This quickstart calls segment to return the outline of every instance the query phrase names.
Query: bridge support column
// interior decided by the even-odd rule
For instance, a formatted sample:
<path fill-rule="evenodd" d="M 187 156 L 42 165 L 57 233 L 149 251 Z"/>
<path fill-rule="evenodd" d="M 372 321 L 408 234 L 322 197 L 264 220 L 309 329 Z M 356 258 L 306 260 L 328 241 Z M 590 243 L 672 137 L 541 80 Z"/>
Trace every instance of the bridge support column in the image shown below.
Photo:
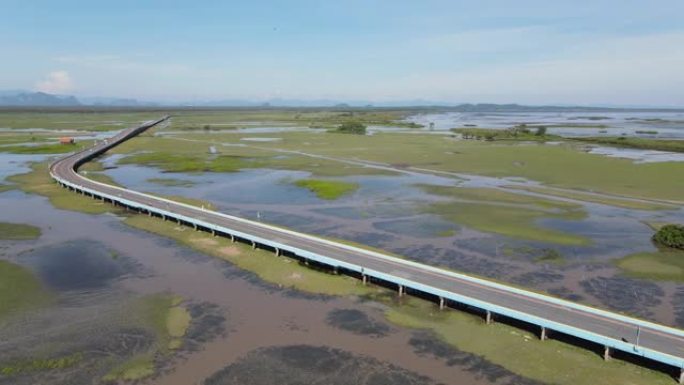
<path fill-rule="evenodd" d="M 196 232 L 198 229 L 198 228 L 197 224 L 193 224 L 193 227 Z"/>
<path fill-rule="evenodd" d="M 399 285 L 398 290 L 399 297 L 402 297 L 405 293 L 405 287 L 403 285 Z"/>
<path fill-rule="evenodd" d="M 439 300 L 439 309 L 441 310 L 445 309 L 446 305 L 445 299 L 442 297 L 440 297 Z"/>
<path fill-rule="evenodd" d="M 147 210 L 149 218 L 150 217 L 152 216 L 152 212 L 148 210 Z"/>
<path fill-rule="evenodd" d="M 547 339 L 547 333 L 546 328 L 542 326 L 541 328 L 540 335 L 540 340 L 543 341 Z"/>
<path fill-rule="evenodd" d="M 255 241 L 250 242 L 252 243 L 252 249 L 256 249 L 257 247 L 257 245 Z"/>
<path fill-rule="evenodd" d="M 235 240 L 235 236 L 232 234 L 230 234 L 230 236 L 231 242 L 233 242 L 234 244 Z"/>
<path fill-rule="evenodd" d="M 491 311 L 487 310 L 486 312 L 485 319 L 486 324 L 491 324 L 493 321 L 493 315 Z"/>
<path fill-rule="evenodd" d="M 216 237 L 214 236 L 216 236 L 216 232 L 213 228 L 211 231 L 212 236 Z"/>
<path fill-rule="evenodd" d="M 362 284 L 365 285 L 368 283 L 368 276 L 364 274 L 362 274 Z"/>
<path fill-rule="evenodd" d="M 607 361 L 611 359 L 611 354 L 610 347 L 606 346 L 604 346 L 604 352 L 603 357 L 605 361 Z"/>
<path fill-rule="evenodd" d="M 281 253 L 279 248 L 275 248 L 275 254 L 278 258 L 279 257 Z"/>
<path fill-rule="evenodd" d="M 680 374 L 678 379 L 678 383 L 680 384 L 684 384 L 684 368 L 680 369 Z"/>
<path fill-rule="evenodd" d="M 338 269 L 340 268 L 338 266 L 334 266 L 333 269 L 333 271 L 334 275 L 338 275 L 339 273 Z"/>

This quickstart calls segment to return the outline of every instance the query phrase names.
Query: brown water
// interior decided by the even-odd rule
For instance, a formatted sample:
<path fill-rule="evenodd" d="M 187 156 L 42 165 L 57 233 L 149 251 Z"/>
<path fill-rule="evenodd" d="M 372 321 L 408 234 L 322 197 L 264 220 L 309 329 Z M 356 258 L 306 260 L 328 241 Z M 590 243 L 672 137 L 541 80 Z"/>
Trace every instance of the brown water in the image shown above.
<path fill-rule="evenodd" d="M 431 378 L 438 382 L 449 384 L 474 384 L 507 383 L 521 379 L 467 354 L 453 350 L 448 352 L 451 362 L 437 358 L 432 353 L 417 352 L 415 346 L 416 332 L 388 325 L 382 336 L 370 336 L 339 328 L 326 320 L 335 309 L 354 309 L 364 313 L 373 322 L 384 324 L 381 305 L 371 303 L 361 303 L 352 298 L 322 298 L 272 287 L 227 263 L 195 252 L 166 239 L 128 228 L 112 215 L 95 216 L 56 210 L 43 198 L 12 191 L 0 195 L 1 210 L 0 221 L 31 223 L 42 228 L 44 234 L 36 241 L 2 242 L 3 258 L 29 267 L 41 275 L 46 282 L 59 282 L 55 288 L 65 300 L 27 324 L 45 324 L 40 330 L 15 325 L 0 332 L 4 346 L 37 338 L 43 343 L 63 341 L 63 328 L 50 324 L 51 315 L 57 318 L 67 316 L 86 327 L 91 317 L 96 318 L 104 303 L 126 302 L 126 298 L 162 292 L 181 294 L 188 302 L 218 304 L 219 314 L 225 318 L 225 333 L 202 344 L 199 350 L 182 352 L 175 357 L 169 370 L 147 383 L 184 385 L 197 383 L 256 349 L 268 347 L 300 345 L 327 346 L 394 365 L 390 372 L 406 371 Z M 106 275 L 94 264 L 85 261 L 108 261 L 110 253 L 127 268 Z M 92 279 L 85 285 L 68 282 L 69 277 L 78 278 L 89 272 L 102 279 Z M 460 364 L 453 363 L 453 356 L 471 357 Z M 30 356 L 32 346 L 22 346 Z M 80 338 L 93 338 L 85 331 Z M 35 379 L 46 379 L 39 373 Z"/>

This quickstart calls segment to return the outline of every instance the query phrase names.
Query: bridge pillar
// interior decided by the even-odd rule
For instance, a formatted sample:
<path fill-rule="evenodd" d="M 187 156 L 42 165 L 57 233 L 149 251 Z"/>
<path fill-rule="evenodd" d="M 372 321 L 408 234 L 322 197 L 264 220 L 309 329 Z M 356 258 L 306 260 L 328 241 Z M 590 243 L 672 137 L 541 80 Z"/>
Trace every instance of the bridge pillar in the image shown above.
<path fill-rule="evenodd" d="M 441 310 L 445 309 L 446 305 L 446 303 L 444 297 L 440 297 L 439 300 L 439 309 Z"/>
<path fill-rule="evenodd" d="M 252 245 L 252 249 L 256 249 L 257 247 L 257 245 L 255 241 L 251 241 Z"/>
<path fill-rule="evenodd" d="M 338 268 L 339 270 L 339 266 L 335 266 L 334 265 L 333 270 L 334 275 L 338 275 L 339 273 Z"/>
<path fill-rule="evenodd" d="M 678 383 L 680 384 L 684 384 L 684 368 L 680 369 L 680 374 L 678 379 Z"/>
<path fill-rule="evenodd" d="M 280 255 L 280 250 L 279 248 L 275 248 L 275 253 L 278 258 Z"/>
<path fill-rule="evenodd" d="M 213 228 L 211 231 L 212 236 L 216 237 L 214 236 L 216 236 L 216 232 Z"/>
<path fill-rule="evenodd" d="M 543 326 L 541 327 L 540 336 L 540 340 L 543 341 L 547 339 L 547 332 L 545 327 Z"/>
<path fill-rule="evenodd" d="M 152 216 L 152 212 L 148 210 L 147 210 L 149 218 L 150 217 Z"/>
<path fill-rule="evenodd" d="M 486 312 L 485 319 L 486 324 L 491 324 L 493 321 L 493 316 L 491 311 L 487 310 Z"/>
<path fill-rule="evenodd" d="M 610 347 L 606 346 L 604 346 L 604 353 L 603 357 L 605 361 L 607 361 L 611 359 L 611 356 Z"/>
<path fill-rule="evenodd" d="M 194 231 L 195 229 L 197 232 L 198 228 L 197 224 L 193 224 Z"/>
<path fill-rule="evenodd" d="M 235 236 L 232 234 L 230 234 L 230 236 L 231 242 L 233 242 L 234 244 L 235 240 Z"/>
<path fill-rule="evenodd" d="M 399 285 L 398 290 L 399 297 L 402 297 L 405 293 L 405 287 L 403 285 Z"/>
<path fill-rule="evenodd" d="M 362 274 L 362 284 L 365 285 L 368 283 L 368 276 L 364 274 Z"/>

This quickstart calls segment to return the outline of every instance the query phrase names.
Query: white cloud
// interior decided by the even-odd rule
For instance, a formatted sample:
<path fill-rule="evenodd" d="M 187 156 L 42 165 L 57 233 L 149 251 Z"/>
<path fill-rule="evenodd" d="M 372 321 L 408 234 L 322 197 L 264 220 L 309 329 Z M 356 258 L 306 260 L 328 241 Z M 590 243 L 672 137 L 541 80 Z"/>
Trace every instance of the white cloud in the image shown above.
<path fill-rule="evenodd" d="M 74 89 L 74 85 L 72 79 L 67 71 L 60 70 L 58 71 L 54 71 L 49 73 L 44 80 L 37 82 L 35 88 L 38 91 L 53 94 L 59 94 L 63 93 L 68 92 Z"/>

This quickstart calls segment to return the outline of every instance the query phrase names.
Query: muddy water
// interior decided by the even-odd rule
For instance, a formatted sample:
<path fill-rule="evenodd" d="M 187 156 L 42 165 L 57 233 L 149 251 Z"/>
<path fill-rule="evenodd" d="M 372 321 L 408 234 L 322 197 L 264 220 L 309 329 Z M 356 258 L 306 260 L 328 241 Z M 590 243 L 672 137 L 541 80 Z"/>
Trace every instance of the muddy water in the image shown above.
<path fill-rule="evenodd" d="M 31 345 L 22 346 L 22 341 L 39 341 L 56 346 L 68 345 L 63 328 L 50 324 L 50 318 L 64 320 L 69 325 L 78 325 L 84 332 L 68 339 L 95 339 L 108 328 L 106 323 L 91 330 L 89 323 L 126 316 L 104 305 L 147 294 L 166 292 L 182 295 L 189 302 L 217 305 L 226 332 L 200 343 L 196 350 L 185 351 L 158 377 L 146 383 L 184 385 L 198 383 L 234 362 L 243 365 L 256 355 L 265 354 L 287 347 L 288 352 L 301 355 L 300 360 L 312 359 L 311 352 L 324 346 L 329 359 L 341 365 L 364 365 L 365 370 L 375 372 L 382 368 L 385 384 L 392 378 L 424 378 L 419 383 L 434 381 L 449 384 L 517 383 L 520 379 L 494 365 L 478 362 L 475 356 L 459 365 L 436 357 L 422 342 L 420 351 L 416 346 L 417 334 L 412 331 L 388 325 L 382 318 L 380 305 L 361 303 L 351 298 L 322 298 L 284 290 L 263 283 L 250 274 L 239 270 L 229 264 L 182 247 L 169 240 L 128 228 L 112 215 L 95 216 L 56 210 L 43 198 L 10 191 L 0 195 L 0 221 L 31 223 L 42 228 L 44 234 L 36 241 L 2 242 L 2 258 L 29 267 L 52 290 L 71 300 L 62 300 L 37 318 L 27 320 L 31 328 L 17 326 L 19 333 L 0 329 L 4 344 L 18 344 L 31 357 Z M 88 374 L 72 370 L 65 378 L 52 378 L 49 382 L 60 383 L 87 379 Z M 354 314 L 357 320 L 344 328 L 330 319 L 340 316 L 340 311 Z M 383 333 L 369 335 L 364 332 L 364 324 Z M 471 357 L 467 354 L 452 350 L 451 355 Z M 144 335 L 139 335 L 140 343 L 146 344 Z M 428 338 L 428 346 L 438 343 Z"/>

